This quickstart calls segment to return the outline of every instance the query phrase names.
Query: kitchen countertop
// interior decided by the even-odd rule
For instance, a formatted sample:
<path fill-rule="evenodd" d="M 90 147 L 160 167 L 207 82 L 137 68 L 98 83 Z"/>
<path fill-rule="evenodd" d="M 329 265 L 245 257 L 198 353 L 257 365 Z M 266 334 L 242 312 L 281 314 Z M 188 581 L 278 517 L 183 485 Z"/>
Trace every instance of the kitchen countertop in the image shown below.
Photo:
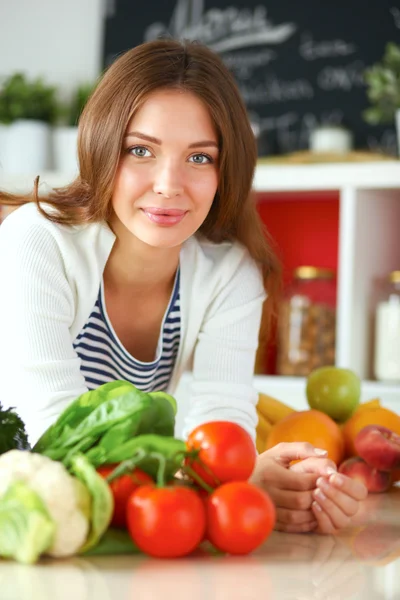
<path fill-rule="evenodd" d="M 315 534 L 301 535 L 273 532 L 262 548 L 247 557 L 212 556 L 200 550 L 190 557 L 177 560 L 157 560 L 142 556 L 78 557 L 66 560 L 43 560 L 34 567 L 0 560 L 0 599 L 5 600 L 155 600 L 161 599 L 186 600 L 314 600 L 368 600 L 373 599 L 400 600 L 400 486 L 386 494 L 370 494 L 348 529 L 335 536 L 322 536 Z"/>

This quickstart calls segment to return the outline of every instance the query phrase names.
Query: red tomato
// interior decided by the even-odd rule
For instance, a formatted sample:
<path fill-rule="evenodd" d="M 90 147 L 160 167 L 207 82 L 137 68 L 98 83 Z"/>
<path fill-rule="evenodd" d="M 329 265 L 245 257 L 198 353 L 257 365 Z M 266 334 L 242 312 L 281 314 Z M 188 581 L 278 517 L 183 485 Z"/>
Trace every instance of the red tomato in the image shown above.
<path fill-rule="evenodd" d="M 187 440 L 186 445 L 188 450 L 200 450 L 199 457 L 205 466 L 205 469 L 195 460 L 188 459 L 187 464 L 209 485 L 216 488 L 219 483 L 247 480 L 253 472 L 256 460 L 256 450 L 253 440 L 246 430 L 237 424 L 230 422 L 215 421 L 200 425 L 191 432 Z"/>
<path fill-rule="evenodd" d="M 130 496 L 139 486 L 146 484 L 151 484 L 153 481 L 149 475 L 139 469 L 136 468 L 133 472 L 119 477 L 109 484 L 113 495 L 114 505 L 114 509 L 111 522 L 111 526 L 119 528 L 127 528 L 127 519 L 126 515 L 127 507 L 127 503 Z M 103 465 L 96 470 L 102 477 L 106 478 L 118 465 Z"/>
<path fill-rule="evenodd" d="M 142 486 L 129 498 L 127 514 L 129 533 L 136 544 L 142 551 L 154 557 L 162 558 L 166 557 L 173 558 L 186 555 L 193 551 L 202 540 L 204 535 L 206 525 L 205 506 L 199 496 L 191 489 L 180 486 L 168 486 L 163 488 L 154 486 Z"/>
<path fill-rule="evenodd" d="M 220 550 L 232 554 L 247 554 L 253 551 L 265 541 L 273 529 L 276 519 L 275 506 L 267 493 L 254 485 L 246 482 L 231 482 L 218 487 L 209 497 L 207 503 L 207 537 L 214 546 Z"/>

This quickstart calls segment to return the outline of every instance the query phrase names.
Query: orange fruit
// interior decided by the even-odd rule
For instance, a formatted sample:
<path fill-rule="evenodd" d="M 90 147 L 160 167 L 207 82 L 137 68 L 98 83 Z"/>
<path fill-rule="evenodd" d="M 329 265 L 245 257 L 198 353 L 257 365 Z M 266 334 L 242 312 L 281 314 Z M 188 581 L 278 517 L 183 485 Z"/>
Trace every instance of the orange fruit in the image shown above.
<path fill-rule="evenodd" d="M 344 440 L 339 426 L 327 415 L 317 410 L 298 411 L 288 415 L 273 426 L 269 434 L 267 441 L 266 450 L 282 442 L 309 442 L 315 447 L 327 450 L 329 458 L 338 465 L 342 462 L 344 455 Z"/>
<path fill-rule="evenodd" d="M 388 409 L 381 407 L 374 408 L 372 407 L 356 411 L 344 424 L 342 428 L 342 432 L 345 443 L 345 451 L 346 457 L 357 455 L 357 452 L 354 445 L 355 437 L 362 428 L 368 425 L 375 424 L 386 427 L 399 435 L 400 435 L 400 416 Z"/>

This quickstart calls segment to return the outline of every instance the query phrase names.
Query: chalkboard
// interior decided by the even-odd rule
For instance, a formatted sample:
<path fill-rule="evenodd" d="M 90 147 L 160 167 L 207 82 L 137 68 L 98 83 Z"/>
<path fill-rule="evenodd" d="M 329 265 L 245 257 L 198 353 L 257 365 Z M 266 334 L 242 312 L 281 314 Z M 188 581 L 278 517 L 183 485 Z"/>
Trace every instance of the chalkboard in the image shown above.
<path fill-rule="evenodd" d="M 280 154 L 308 148 L 310 131 L 317 125 L 329 123 L 346 125 L 353 133 L 355 148 L 397 154 L 395 124 L 370 126 L 364 120 L 361 113 L 369 105 L 363 75 L 366 68 L 381 59 L 388 41 L 400 42 L 400 0 L 162 0 L 139 2 L 135 0 L 108 0 L 104 33 L 104 66 L 110 64 L 118 54 L 145 41 L 164 36 L 199 40 L 218 52 L 235 76 L 246 104 L 249 115 L 260 140 L 267 139 L 267 144 L 260 148 L 261 154 Z"/>

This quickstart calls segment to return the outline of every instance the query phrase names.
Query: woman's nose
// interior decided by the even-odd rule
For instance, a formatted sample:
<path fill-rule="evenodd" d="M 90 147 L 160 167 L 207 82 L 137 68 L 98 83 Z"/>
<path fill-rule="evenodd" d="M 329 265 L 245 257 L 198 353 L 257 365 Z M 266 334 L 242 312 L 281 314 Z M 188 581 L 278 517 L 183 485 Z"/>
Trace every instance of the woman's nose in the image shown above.
<path fill-rule="evenodd" d="M 183 176 L 178 166 L 172 162 L 169 161 L 162 164 L 157 170 L 155 176 L 153 187 L 154 192 L 164 196 L 170 198 L 183 194 Z"/>

